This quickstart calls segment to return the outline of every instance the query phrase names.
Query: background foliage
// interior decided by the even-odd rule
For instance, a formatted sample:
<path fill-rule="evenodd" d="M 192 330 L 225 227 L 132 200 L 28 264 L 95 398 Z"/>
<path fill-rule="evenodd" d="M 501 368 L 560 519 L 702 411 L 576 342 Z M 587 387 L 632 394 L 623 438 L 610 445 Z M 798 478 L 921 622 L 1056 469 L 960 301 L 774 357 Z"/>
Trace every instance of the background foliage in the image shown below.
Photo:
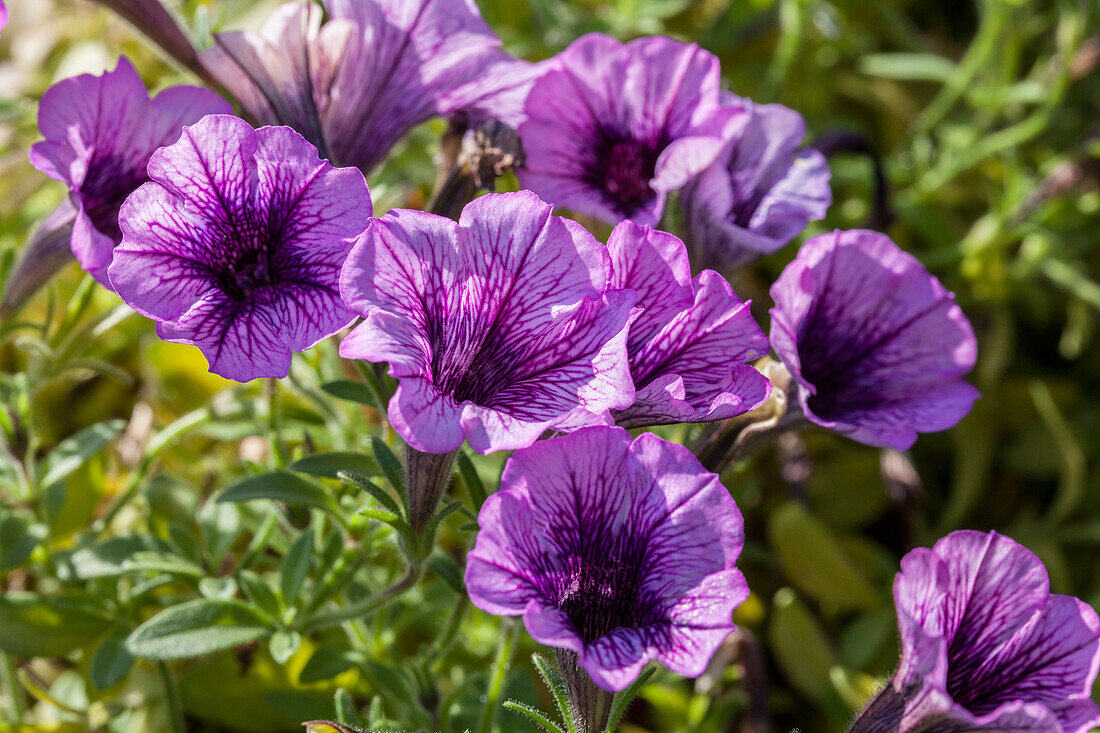
<path fill-rule="evenodd" d="M 816 430 L 790 439 L 723 477 L 746 516 L 748 539 L 741 563 L 754 594 L 736 615 L 744 629 L 720 652 L 712 671 L 695 683 L 658 672 L 627 717 L 629 731 L 839 731 L 897 659 L 891 583 L 901 555 L 956 528 L 997 529 L 1026 544 L 1046 561 L 1054 590 L 1100 605 L 1100 355 L 1096 342 L 1100 304 L 1100 6 L 1092 0 L 879 0 L 617 0 L 479 0 L 484 15 L 516 55 L 545 58 L 589 30 L 624 38 L 661 32 L 697 42 L 721 57 L 728 87 L 759 102 L 781 102 L 804 113 L 812 136 L 847 130 L 877 154 L 888 186 L 887 210 L 875 205 L 875 163 L 864 153 L 832 156 L 835 201 L 828 219 L 806 233 L 876 223 L 941 277 L 975 324 L 982 356 L 973 378 L 984 394 L 967 420 L 948 433 L 922 437 L 908 456 L 877 451 Z M 0 730 L 291 731 L 305 718 L 331 717 L 337 688 L 377 727 L 461 731 L 528 730 L 526 722 L 492 704 L 507 697 L 547 707 L 528 658 L 535 646 L 513 625 L 470 608 L 461 589 L 461 559 L 473 536 L 470 514 L 500 473 L 501 456 L 467 462 L 452 494 L 464 505 L 444 521 L 421 583 L 381 609 L 372 594 L 400 579 L 406 570 L 384 513 L 394 499 L 390 447 L 397 449 L 352 366 L 337 359 L 332 341 L 303 356 L 278 391 L 261 381 L 240 387 L 209 374 L 197 349 L 158 341 L 151 326 L 71 265 L 16 318 L 0 326 Z M 191 80 L 163 60 L 130 28 L 96 6 L 70 0 L 8 0 L 13 21 L 0 40 L 0 275 L 4 278 L 29 231 L 65 194 L 28 164 L 25 150 L 36 138 L 35 103 L 49 84 L 68 75 L 111 67 L 118 52 L 130 56 L 153 89 Z M 435 121 L 417 129 L 370 181 L 377 209 L 423 205 L 434 175 Z M 214 29 L 258 24 L 273 4 L 234 0 L 190 0 L 174 5 L 202 43 Z M 796 249 L 792 246 L 737 277 L 734 286 L 766 326 L 769 285 Z M 367 492 L 335 477 L 351 469 L 373 481 Z"/>

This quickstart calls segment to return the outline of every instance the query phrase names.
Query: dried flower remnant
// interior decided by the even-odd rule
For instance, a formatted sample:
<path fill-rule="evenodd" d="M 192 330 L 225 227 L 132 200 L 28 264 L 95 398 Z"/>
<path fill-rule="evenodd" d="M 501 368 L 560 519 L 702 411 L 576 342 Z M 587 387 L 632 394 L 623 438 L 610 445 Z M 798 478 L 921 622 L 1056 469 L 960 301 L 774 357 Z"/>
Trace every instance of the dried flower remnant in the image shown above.
<path fill-rule="evenodd" d="M 798 149 L 805 134 L 805 124 L 797 112 L 778 104 L 758 105 L 726 94 L 727 104 L 748 108 L 749 113 L 740 118 L 729 142 L 715 163 L 686 185 L 682 193 L 687 229 L 686 239 L 691 247 L 695 268 L 742 266 L 760 256 L 780 249 L 806 228 L 807 222 L 823 218 L 831 202 L 830 173 L 825 157 L 815 149 Z"/>
<path fill-rule="evenodd" d="M 799 404 L 809 420 L 869 445 L 907 449 L 915 442 L 917 433 L 949 429 L 968 413 L 979 392 L 961 378 L 975 366 L 977 346 L 971 326 L 951 294 L 915 258 L 899 249 L 887 236 L 863 229 L 822 234 L 808 241 L 770 289 L 774 302 L 770 339 L 774 349 L 797 383 Z"/>
<path fill-rule="evenodd" d="M 505 468 L 500 490 L 486 501 L 479 516 L 480 533 L 467 559 L 466 584 L 473 604 L 496 615 L 522 615 L 527 629 L 536 640 L 577 654 L 577 662 L 604 690 L 621 690 L 630 684 L 649 660 L 657 660 L 671 670 L 692 678 L 701 674 L 716 649 L 733 629 L 732 610 L 748 597 L 747 584 L 735 564 L 743 543 L 743 524 L 738 508 L 715 474 L 707 473 L 687 449 L 646 433 L 634 440 L 621 428 L 595 427 L 538 443 L 513 455 Z"/>
<path fill-rule="evenodd" d="M 572 43 L 564 52 L 540 65 L 541 71 L 526 98 L 523 121 L 518 128 L 526 159 L 518 174 L 522 183 L 549 202 L 614 223 L 626 218 L 646 226 L 659 222 L 667 193 L 679 188 L 714 161 L 724 145 L 723 135 L 729 122 L 744 113 L 738 106 L 719 104 L 719 59 L 695 46 L 660 37 L 643 38 L 624 44 L 602 34 L 589 34 Z"/>
<path fill-rule="evenodd" d="M 98 76 L 82 75 L 57 82 L 43 96 L 38 109 L 38 127 L 46 139 L 31 146 L 30 160 L 39 171 L 69 186 L 70 197 L 77 210 L 70 246 L 80 265 L 106 287 L 111 287 L 106 274 L 115 247 L 123 239 L 118 220 L 120 207 L 128 195 L 149 178 L 145 169 L 153 151 L 177 141 L 184 126 L 198 121 L 203 115 L 232 112 L 229 104 L 209 90 L 181 85 L 166 89 L 152 99 L 130 61 L 121 56 L 115 70 Z"/>
<path fill-rule="evenodd" d="M 217 79 L 238 98 L 250 116 L 263 123 L 288 125 L 299 131 L 336 165 L 354 165 L 367 172 L 379 163 L 398 140 L 414 126 L 434 116 L 474 109 L 516 125 L 525 90 L 531 80 L 530 64 L 513 59 L 500 49 L 500 41 L 483 21 L 473 0 L 324 0 L 329 19 L 324 24 L 322 7 L 310 2 L 293 1 L 276 8 L 260 32 L 236 31 L 217 34 L 215 45 L 203 53 L 203 61 Z"/>
<path fill-rule="evenodd" d="M 768 340 L 753 318 L 748 304 L 740 300 L 720 273 L 708 270 L 692 279 L 685 245 L 673 235 L 624 221 L 615 228 L 607 242 L 612 265 L 611 287 L 636 290 L 643 313 L 631 324 L 627 345 L 637 396 L 633 406 L 612 412 L 617 424 L 626 427 L 719 420 L 742 414 L 763 404 L 770 392 L 769 380 L 746 362 L 768 353 Z"/>
<path fill-rule="evenodd" d="M 1100 707 L 1089 698 L 1100 661 L 1100 619 L 1092 608 L 1076 598 L 1050 593 L 1047 571 L 1038 557 L 1011 539 L 992 532 L 957 531 L 940 540 L 932 549 L 918 548 L 904 558 L 893 588 L 902 648 L 902 661 L 892 680 L 856 721 L 851 733 L 885 732 L 958 733 L 969 731 L 1048 733 L 1084 733 L 1100 723 Z"/>
<path fill-rule="evenodd" d="M 149 181 L 128 198 L 119 217 L 124 236 L 109 270 L 110 280 L 123 300 L 137 311 L 157 321 L 157 333 L 165 340 L 196 345 L 204 352 L 214 373 L 239 381 L 287 375 L 292 353 L 306 349 L 350 324 L 355 315 L 341 303 L 338 288 L 339 271 L 355 239 L 367 226 L 372 205 L 363 175 L 356 169 L 336 169 L 318 158 L 316 149 L 288 127 L 267 127 L 256 130 L 235 116 L 212 115 L 185 129 L 180 141 L 156 152 L 149 162 Z"/>
<path fill-rule="evenodd" d="M 625 352 L 626 329 L 635 297 L 630 291 L 607 291 L 608 265 L 604 248 L 576 222 L 551 216 L 551 207 L 529 192 L 485 195 L 466 206 L 458 223 L 441 216 L 399 209 L 373 221 L 350 255 L 341 278 L 341 293 L 348 306 L 366 319 L 340 345 L 342 357 L 387 363 L 400 384 L 388 407 L 390 422 L 412 448 L 428 453 L 446 453 L 457 449 L 466 438 L 478 453 L 526 447 L 546 430 L 573 421 L 592 421 L 594 413 L 631 404 L 634 395 Z"/>

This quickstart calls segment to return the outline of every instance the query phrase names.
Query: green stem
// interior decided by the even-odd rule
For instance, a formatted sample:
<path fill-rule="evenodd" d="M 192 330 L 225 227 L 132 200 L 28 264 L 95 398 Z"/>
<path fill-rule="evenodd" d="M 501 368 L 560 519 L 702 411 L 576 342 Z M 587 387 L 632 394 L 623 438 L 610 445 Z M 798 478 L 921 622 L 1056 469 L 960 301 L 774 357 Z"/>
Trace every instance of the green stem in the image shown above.
<path fill-rule="evenodd" d="M 26 709 L 22 690 L 17 680 L 14 662 L 9 655 L 0 653 L 1 662 L 0 667 L 0 677 L 10 702 L 10 722 L 16 726 L 21 726 Z"/>
<path fill-rule="evenodd" d="M 518 627 L 514 619 L 509 618 L 504 620 L 504 629 L 493 665 L 492 673 L 486 694 L 486 701 L 478 725 L 478 733 L 491 733 L 494 719 L 502 693 L 507 672 L 511 662 Z"/>
<path fill-rule="evenodd" d="M 324 614 L 317 615 L 307 620 L 300 629 L 303 633 L 307 633 L 346 622 L 356 620 L 375 613 L 391 603 L 416 584 L 422 574 L 423 566 L 419 563 L 414 563 L 410 557 L 410 564 L 407 574 L 399 581 L 391 587 L 372 597 L 353 605 Z"/>
<path fill-rule="evenodd" d="M 274 469 L 283 470 L 287 466 L 288 462 L 286 449 L 281 439 L 281 433 L 279 409 L 279 383 L 277 379 L 267 379 L 267 390 L 269 413 L 269 439 Z"/>
<path fill-rule="evenodd" d="M 468 594 L 462 593 L 457 598 L 445 628 L 426 656 L 426 663 L 430 664 L 440 659 L 451 645 L 464 618 L 468 605 Z"/>
<path fill-rule="evenodd" d="M 158 662 L 157 667 L 164 685 L 166 700 L 169 712 L 169 720 L 171 728 L 171 733 L 186 733 L 186 727 L 182 703 L 177 685 L 167 664 L 163 662 Z"/>

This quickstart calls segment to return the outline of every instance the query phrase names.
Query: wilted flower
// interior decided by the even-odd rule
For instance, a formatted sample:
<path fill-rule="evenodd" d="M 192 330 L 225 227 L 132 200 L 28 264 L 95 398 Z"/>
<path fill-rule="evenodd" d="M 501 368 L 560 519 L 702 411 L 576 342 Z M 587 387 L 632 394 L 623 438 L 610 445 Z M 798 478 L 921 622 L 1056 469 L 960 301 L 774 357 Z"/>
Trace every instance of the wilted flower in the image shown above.
<path fill-rule="evenodd" d="M 341 294 L 350 308 L 366 318 L 340 345 L 342 357 L 390 363 L 389 373 L 401 382 L 387 409 L 392 425 L 413 448 L 428 453 L 444 453 L 458 449 L 465 437 L 479 453 L 529 446 L 548 428 L 585 420 L 589 414 L 630 405 L 634 395 L 625 352 L 626 328 L 635 298 L 633 292 L 607 291 L 608 265 L 603 246 L 576 222 L 551 216 L 551 207 L 529 192 L 485 195 L 466 206 L 458 223 L 441 216 L 399 209 L 373 221 L 350 254 L 341 278 Z"/>
<path fill-rule="evenodd" d="M 768 340 L 753 318 L 747 304 L 741 301 L 724 278 L 714 271 L 705 271 L 692 280 L 685 244 L 672 235 L 624 221 L 615 228 L 607 242 L 612 265 L 611 287 L 636 290 L 642 313 L 631 325 L 626 345 L 637 395 L 633 406 L 612 412 L 618 425 L 625 427 L 720 420 L 747 412 L 765 402 L 770 392 L 769 380 L 746 362 L 768 352 Z"/>
<path fill-rule="evenodd" d="M 481 110 L 515 124 L 531 74 L 528 64 L 514 60 L 499 49 L 500 41 L 483 21 L 473 0 L 324 0 L 330 19 L 322 25 L 322 8 L 311 2 L 290 2 L 277 8 L 259 34 L 235 31 L 215 35 L 216 45 L 203 53 L 203 62 L 256 121 L 293 126 L 336 165 L 353 165 L 367 171 L 381 161 L 396 142 L 414 126 L 434 116 L 470 109 Z"/>
<path fill-rule="evenodd" d="M 119 216 L 124 239 L 117 249 L 108 274 L 119 296 L 135 310 L 157 321 L 157 333 L 166 340 L 198 346 L 210 361 L 211 371 L 239 382 L 259 377 L 286 377 L 293 352 L 302 351 L 349 324 L 355 317 L 339 300 L 338 275 L 354 239 L 365 229 L 371 213 L 370 195 L 360 170 L 335 168 L 318 159 L 317 150 L 289 127 L 269 127 L 256 130 L 239 118 L 214 114 L 185 129 L 180 141 L 155 153 L 149 163 L 149 181 L 128 197 Z"/>
<path fill-rule="evenodd" d="M 802 409 L 809 420 L 867 444 L 905 449 L 915 442 L 917 433 L 946 430 L 968 413 L 979 392 L 961 378 L 975 365 L 977 345 L 969 323 L 951 295 L 915 258 L 899 249 L 887 236 L 872 231 L 854 230 L 820 235 L 808 241 L 770 289 L 775 305 L 771 312 L 772 321 L 770 337 L 773 348 L 796 380 Z"/>
<path fill-rule="evenodd" d="M 893 588 L 903 654 L 893 679 L 853 726 L 853 733 L 885 732 L 958 733 L 969 731 L 1048 733 L 1083 733 L 1100 723 L 1100 707 L 1089 698 L 1100 660 L 1100 620 L 1093 609 L 1076 598 L 1050 593 L 1047 571 L 1035 554 L 1005 536 L 958 530 L 938 542 L 933 549 L 917 548 L 904 558 Z"/>
<path fill-rule="evenodd" d="M 104 285 L 111 288 L 105 273 L 115 247 L 122 239 L 118 221 L 120 206 L 130 193 L 148 179 L 146 165 L 153 151 L 178 140 L 183 126 L 197 121 L 206 114 L 232 112 L 227 102 L 208 90 L 187 86 L 170 87 L 151 99 L 130 61 L 121 56 L 115 70 L 99 76 L 82 75 L 57 82 L 42 96 L 38 112 L 38 127 L 46 139 L 31 146 L 30 161 L 41 172 L 68 185 L 77 211 L 70 248 L 83 268 Z"/>
<path fill-rule="evenodd" d="M 542 442 L 516 453 L 505 467 L 500 491 L 488 498 L 480 511 L 477 542 L 467 558 L 466 587 L 474 605 L 496 615 L 522 615 L 529 634 L 542 643 L 572 651 L 597 685 L 609 691 L 628 687 L 648 661 L 655 659 L 677 673 L 692 677 L 702 673 L 715 650 L 733 629 L 732 610 L 748 597 L 748 586 L 735 564 L 743 543 L 743 524 L 738 508 L 715 474 L 708 473 L 687 449 L 647 433 L 634 440 L 621 428 L 594 427 Z"/>
<path fill-rule="evenodd" d="M 830 174 L 824 155 L 814 149 L 797 150 L 805 134 L 805 124 L 797 112 L 778 104 L 760 105 L 728 95 L 726 103 L 748 108 L 750 113 L 739 118 L 736 131 L 716 162 L 686 185 L 681 195 L 695 268 L 738 266 L 783 247 L 804 229 L 809 221 L 823 218 L 831 201 Z"/>
<path fill-rule="evenodd" d="M 713 162 L 723 146 L 723 131 L 729 121 L 744 112 L 735 105 L 720 107 L 718 58 L 700 48 L 662 37 L 641 38 L 624 45 L 602 34 L 589 34 L 572 43 L 564 52 L 547 61 L 527 97 L 519 133 L 527 159 L 518 173 L 522 184 L 550 202 L 614 223 L 626 218 L 640 224 L 655 225 L 660 219 L 667 193 L 678 188 Z"/>

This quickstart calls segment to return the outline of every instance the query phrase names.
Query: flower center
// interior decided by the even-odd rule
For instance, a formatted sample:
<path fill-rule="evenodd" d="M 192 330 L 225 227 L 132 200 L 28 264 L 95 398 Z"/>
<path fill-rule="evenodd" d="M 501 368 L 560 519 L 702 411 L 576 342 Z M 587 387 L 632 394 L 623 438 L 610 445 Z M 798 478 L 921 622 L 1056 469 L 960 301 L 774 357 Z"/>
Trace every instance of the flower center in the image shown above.
<path fill-rule="evenodd" d="M 222 289 L 232 300 L 245 301 L 256 289 L 277 284 L 278 274 L 270 253 L 266 248 L 255 248 L 244 252 L 237 260 L 220 271 L 218 279 Z"/>
<path fill-rule="evenodd" d="M 664 146 L 655 141 L 647 142 L 605 133 L 602 142 L 597 147 L 594 163 L 589 173 L 589 182 L 604 191 L 617 209 L 625 216 L 629 216 L 647 203 L 655 194 L 649 183 L 654 177 L 657 159 Z"/>
<path fill-rule="evenodd" d="M 144 167 L 134 168 L 129 162 L 118 156 L 93 156 L 89 163 L 86 176 L 80 187 L 79 195 L 85 211 L 95 228 L 104 235 L 113 239 L 116 244 L 122 240 L 122 234 L 118 222 L 119 210 L 126 197 L 143 183 L 149 180 Z"/>

